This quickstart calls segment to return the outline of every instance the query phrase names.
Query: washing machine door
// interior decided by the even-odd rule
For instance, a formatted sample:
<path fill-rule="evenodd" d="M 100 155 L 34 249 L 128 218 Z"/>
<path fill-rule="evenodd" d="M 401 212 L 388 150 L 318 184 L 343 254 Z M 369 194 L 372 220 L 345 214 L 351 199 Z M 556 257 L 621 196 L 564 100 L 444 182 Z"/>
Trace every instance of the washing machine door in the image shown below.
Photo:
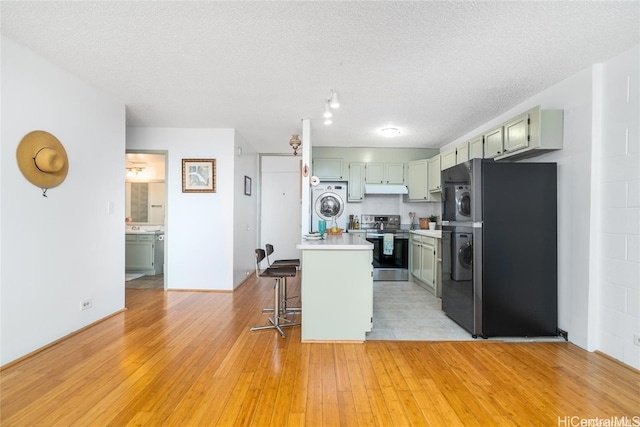
<path fill-rule="evenodd" d="M 339 218 L 344 210 L 344 201 L 341 196 L 331 191 L 327 191 L 316 198 L 315 207 L 315 211 L 319 218 L 329 221 L 334 217 Z"/>
<path fill-rule="evenodd" d="M 452 279 L 455 281 L 468 281 L 472 280 L 473 248 L 473 244 L 472 235 L 468 233 L 456 233 L 454 238 L 455 250 L 453 253 Z"/>
<path fill-rule="evenodd" d="M 456 221 L 467 221 L 471 219 L 471 198 L 470 191 L 468 186 L 460 186 L 455 189 L 456 217 Z"/>
<path fill-rule="evenodd" d="M 458 261 L 460 265 L 464 268 L 470 269 L 472 265 L 473 257 L 472 243 L 468 241 L 461 245 L 458 251 Z"/>

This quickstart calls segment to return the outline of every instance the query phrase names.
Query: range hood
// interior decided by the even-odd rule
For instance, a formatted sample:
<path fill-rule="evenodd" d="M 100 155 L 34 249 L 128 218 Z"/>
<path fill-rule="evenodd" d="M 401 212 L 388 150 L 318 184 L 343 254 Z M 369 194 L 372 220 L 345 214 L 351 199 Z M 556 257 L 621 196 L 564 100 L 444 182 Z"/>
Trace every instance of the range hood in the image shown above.
<path fill-rule="evenodd" d="M 408 190 L 406 185 L 394 184 L 365 184 L 365 194 L 408 194 Z"/>

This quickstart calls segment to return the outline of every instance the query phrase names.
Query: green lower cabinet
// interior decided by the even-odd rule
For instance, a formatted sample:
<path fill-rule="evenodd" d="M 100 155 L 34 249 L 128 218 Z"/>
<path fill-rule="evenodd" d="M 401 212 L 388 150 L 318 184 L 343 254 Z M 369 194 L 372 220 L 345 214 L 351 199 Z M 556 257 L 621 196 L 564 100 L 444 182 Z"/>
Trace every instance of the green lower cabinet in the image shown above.
<path fill-rule="evenodd" d="M 423 287 L 437 297 L 441 297 L 441 255 L 441 240 L 434 237 L 417 235 L 412 233 L 410 238 L 409 253 L 409 261 L 410 279 Z"/>

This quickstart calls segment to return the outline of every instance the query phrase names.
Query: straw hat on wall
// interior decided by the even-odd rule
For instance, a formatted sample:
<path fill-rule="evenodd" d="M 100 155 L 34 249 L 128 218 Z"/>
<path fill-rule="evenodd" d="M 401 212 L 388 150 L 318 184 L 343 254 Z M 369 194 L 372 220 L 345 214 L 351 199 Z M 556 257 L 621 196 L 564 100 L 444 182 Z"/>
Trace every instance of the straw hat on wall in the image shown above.
<path fill-rule="evenodd" d="M 23 137 L 17 149 L 16 155 L 19 168 L 27 180 L 38 187 L 44 190 L 58 186 L 63 182 L 67 175 L 69 165 L 66 151 L 58 139 L 53 135 L 45 131 L 36 130 L 29 133 Z"/>

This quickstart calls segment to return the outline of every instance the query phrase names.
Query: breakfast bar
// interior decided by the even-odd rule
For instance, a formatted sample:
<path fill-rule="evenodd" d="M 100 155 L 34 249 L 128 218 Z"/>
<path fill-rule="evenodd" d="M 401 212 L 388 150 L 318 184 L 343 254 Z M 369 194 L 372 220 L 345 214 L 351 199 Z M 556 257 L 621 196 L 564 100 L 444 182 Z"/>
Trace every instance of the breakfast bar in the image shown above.
<path fill-rule="evenodd" d="M 303 240 L 296 247 L 302 251 L 301 268 L 302 342 L 323 341 L 365 341 L 367 332 L 371 331 L 373 311 L 373 288 L 372 243 L 354 234 L 342 234 L 340 235 L 328 235 L 322 240 Z"/>

